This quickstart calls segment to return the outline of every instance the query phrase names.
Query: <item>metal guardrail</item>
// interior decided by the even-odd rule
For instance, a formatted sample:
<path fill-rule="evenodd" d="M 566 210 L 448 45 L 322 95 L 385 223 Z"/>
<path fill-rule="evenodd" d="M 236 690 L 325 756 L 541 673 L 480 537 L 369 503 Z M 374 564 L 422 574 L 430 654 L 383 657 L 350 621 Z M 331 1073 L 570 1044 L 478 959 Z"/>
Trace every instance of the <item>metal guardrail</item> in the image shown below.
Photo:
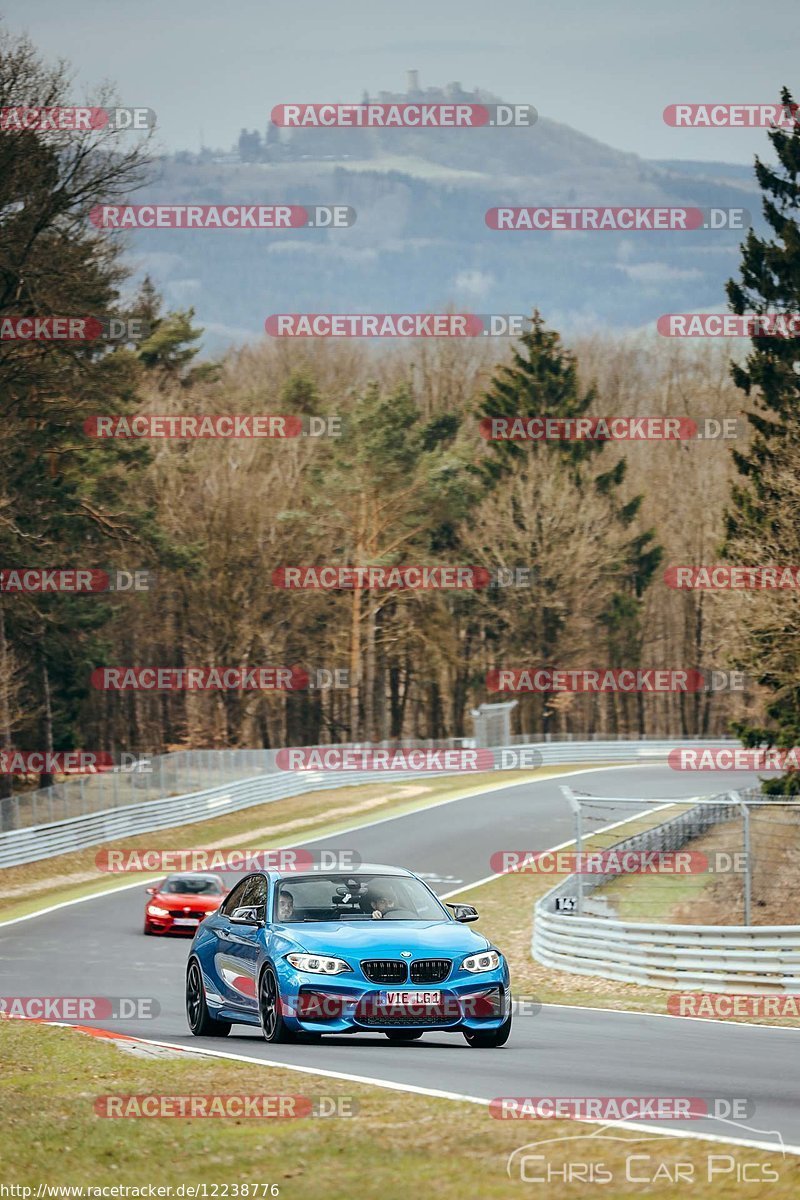
<path fill-rule="evenodd" d="M 0 800 L 0 832 L 59 821 L 122 806 L 135 805 L 170 796 L 182 796 L 259 775 L 274 768 L 275 751 L 262 748 L 238 749 L 190 749 L 144 757 L 126 753 L 121 756 L 126 765 L 93 773 L 67 777 L 46 788 L 23 788 Z M 496 741 L 493 745 L 524 746 L 535 744 L 643 742 L 657 746 L 660 739 L 647 734 L 640 737 L 611 735 L 536 734 L 526 733 Z M 472 748 L 480 744 L 473 738 L 453 738 L 442 740 L 404 738 L 390 742 L 366 743 L 346 743 L 338 748 Z M 698 744 L 697 738 L 686 742 Z"/>
<path fill-rule="evenodd" d="M 541 964 L 574 974 L 591 975 L 646 986 L 687 990 L 800 992 L 800 926 L 705 926 L 632 921 L 554 911 L 557 899 L 576 895 L 587 887 L 582 877 L 570 875 L 540 898 L 534 906 L 532 955 Z M 678 850 L 698 827 L 735 816 L 734 804 L 704 804 L 606 849 L 610 850 Z M 592 876 L 592 890 L 613 876 Z"/>
<path fill-rule="evenodd" d="M 314 791 L 377 782 L 394 782 L 435 777 L 435 772 L 327 771 L 277 772 L 273 770 L 218 786 L 196 790 L 179 796 L 163 796 L 140 803 L 117 806 L 48 823 L 0 832 L 0 869 L 32 862 L 122 838 L 195 822 Z M 669 751 L 685 741 L 540 742 L 494 748 L 496 757 L 528 749 L 536 752 L 542 765 L 654 761 L 665 760 Z M 695 739 L 692 744 L 714 746 L 725 744 L 726 739 Z M 470 772 L 463 772 L 465 787 L 469 785 Z M 513 771 L 508 770 L 507 781 L 513 783 Z M 237 752 L 220 751 L 220 756 Z M 498 771 L 499 782 L 504 772 Z"/>
<path fill-rule="evenodd" d="M 797 992 L 800 988 L 800 926 L 772 926 L 752 927 L 649 924 L 549 913 L 540 901 L 534 915 L 533 955 L 541 964 L 576 974 L 592 975 L 647 986 L 685 990 Z"/>

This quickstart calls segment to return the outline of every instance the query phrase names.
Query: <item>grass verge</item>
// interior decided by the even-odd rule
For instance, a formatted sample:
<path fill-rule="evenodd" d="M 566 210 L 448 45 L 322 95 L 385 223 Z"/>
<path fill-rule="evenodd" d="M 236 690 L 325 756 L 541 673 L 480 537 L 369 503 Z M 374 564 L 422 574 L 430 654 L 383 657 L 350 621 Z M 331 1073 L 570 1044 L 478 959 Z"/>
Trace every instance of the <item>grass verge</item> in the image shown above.
<path fill-rule="evenodd" d="M 492 1118 L 486 1106 L 391 1091 L 335 1079 L 208 1058 L 145 1059 L 122 1053 L 113 1045 L 70 1029 L 0 1020 L 0 1128 L 3 1132 L 0 1183 L 31 1187 L 34 1198 L 39 1185 L 96 1187 L 206 1185 L 205 1196 L 236 1196 L 233 1185 L 259 1185 L 249 1198 L 269 1196 L 273 1184 L 283 1200 L 376 1200 L 423 1192 L 440 1200 L 499 1200 L 520 1195 L 520 1177 L 508 1179 L 505 1166 L 510 1152 L 535 1140 L 580 1137 L 543 1147 L 547 1163 L 536 1162 L 536 1170 L 556 1173 L 547 1186 L 548 1200 L 586 1196 L 585 1181 L 564 1182 L 564 1163 L 601 1161 L 614 1178 L 613 1197 L 642 1194 L 642 1176 L 652 1177 L 645 1193 L 662 1198 L 685 1197 L 687 1172 L 691 1170 L 704 1198 L 767 1195 L 761 1187 L 735 1182 L 748 1163 L 748 1178 L 778 1178 L 769 1185 L 769 1196 L 786 1200 L 800 1193 L 800 1158 L 698 1140 L 615 1129 L 615 1135 L 631 1141 L 586 1142 L 594 1127 L 567 1121 L 500 1121 Z M 355 1116 L 293 1119 L 193 1118 L 106 1119 L 95 1114 L 95 1100 L 103 1095 L 293 1095 L 337 1097 Z M 425 1056 L 425 1045 L 397 1047 L 397 1054 Z M 462 1053 L 510 1053 L 514 1051 L 469 1051 Z M 629 1155 L 648 1155 L 628 1164 Z"/>
<path fill-rule="evenodd" d="M 599 893 L 615 907 L 621 919 L 684 924 L 741 925 L 745 923 L 744 872 L 738 868 L 683 876 L 634 875 L 619 878 L 604 886 Z M 774 808 L 750 810 L 750 827 L 752 866 L 752 923 L 757 926 L 797 924 L 800 920 L 800 903 L 796 886 L 797 864 L 800 859 L 800 814 L 793 807 L 776 804 Z M 723 855 L 723 862 L 735 864 L 744 850 L 742 821 L 740 817 L 718 825 L 686 844 L 686 850 L 707 855 L 712 863 L 716 854 Z"/>

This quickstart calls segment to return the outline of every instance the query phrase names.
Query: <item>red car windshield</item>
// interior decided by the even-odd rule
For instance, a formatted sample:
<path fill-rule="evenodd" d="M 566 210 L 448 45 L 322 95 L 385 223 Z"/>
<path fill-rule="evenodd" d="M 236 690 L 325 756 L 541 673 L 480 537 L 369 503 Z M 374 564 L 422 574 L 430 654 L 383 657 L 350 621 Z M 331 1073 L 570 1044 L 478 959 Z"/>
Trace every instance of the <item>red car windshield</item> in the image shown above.
<path fill-rule="evenodd" d="M 176 879 L 166 881 L 160 890 L 163 894 L 198 895 L 223 895 L 223 889 L 219 882 L 212 879 Z"/>

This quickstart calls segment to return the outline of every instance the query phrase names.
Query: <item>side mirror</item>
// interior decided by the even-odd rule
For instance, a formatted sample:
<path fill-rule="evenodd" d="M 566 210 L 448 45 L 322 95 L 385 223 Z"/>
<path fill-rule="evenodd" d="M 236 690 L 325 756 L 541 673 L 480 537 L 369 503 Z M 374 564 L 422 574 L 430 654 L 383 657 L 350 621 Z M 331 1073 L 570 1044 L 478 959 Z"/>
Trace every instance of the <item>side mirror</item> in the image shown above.
<path fill-rule="evenodd" d="M 259 911 L 257 907 L 239 907 L 234 910 L 230 917 L 231 923 L 252 926 L 258 926 L 263 923 L 259 915 Z"/>
<path fill-rule="evenodd" d="M 158 888 L 155 886 L 151 886 L 146 889 L 146 893 L 150 895 L 154 895 L 158 893 Z"/>
<path fill-rule="evenodd" d="M 479 918 L 479 914 L 476 908 L 472 905 L 460 903 L 446 904 L 453 912 L 454 919 L 459 922 L 466 923 L 477 921 Z"/>

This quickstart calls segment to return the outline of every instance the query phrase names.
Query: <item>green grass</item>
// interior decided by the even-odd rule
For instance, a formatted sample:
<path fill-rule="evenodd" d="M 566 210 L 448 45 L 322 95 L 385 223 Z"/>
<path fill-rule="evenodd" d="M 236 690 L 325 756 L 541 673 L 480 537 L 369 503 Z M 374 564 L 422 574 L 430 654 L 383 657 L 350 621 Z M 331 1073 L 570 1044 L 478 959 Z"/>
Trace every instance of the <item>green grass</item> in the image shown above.
<path fill-rule="evenodd" d="M 115 1045 L 68 1029 L 8 1020 L 0 1021 L 0 1183 L 37 1188 L 39 1184 L 92 1187 L 207 1185 L 209 1196 L 241 1183 L 278 1188 L 282 1200 L 389 1200 L 413 1194 L 443 1200 L 501 1200 L 521 1196 L 520 1182 L 506 1177 L 507 1156 L 533 1139 L 580 1137 L 580 1158 L 588 1156 L 585 1137 L 594 1127 L 566 1121 L 500 1121 L 492 1118 L 486 1106 L 410 1094 L 330 1078 L 210 1058 L 142 1059 L 121 1052 Z M 232 1095 L 334 1097 L 355 1116 L 287 1119 L 229 1118 L 104 1118 L 95 1114 L 95 1100 L 106 1095 Z M 674 1176 L 676 1163 L 692 1164 L 702 1185 L 696 1194 L 706 1200 L 767 1195 L 761 1188 L 731 1183 L 735 1166 L 748 1162 L 753 1173 L 770 1164 L 779 1174 L 768 1195 L 786 1200 L 800 1193 L 800 1159 L 683 1138 L 679 1134 L 632 1146 L 627 1153 L 647 1152 Z M 640 1196 L 641 1184 L 625 1181 L 625 1145 L 604 1141 L 601 1156 L 618 1181 L 605 1197 Z M 586 1197 L 586 1184 L 553 1181 L 543 1193 L 550 1200 Z M 649 1196 L 686 1200 L 686 1184 L 664 1181 L 646 1189 Z M 709 1155 L 731 1154 L 731 1171 L 706 1183 Z M 550 1160 L 559 1168 L 574 1144 L 568 1141 L 553 1147 Z M 484 1054 L 513 1054 L 513 1050 L 473 1051 L 453 1051 L 475 1056 L 476 1071 Z M 397 1054 L 425 1056 L 425 1044 L 397 1048 Z M 615 1132 L 633 1138 L 649 1135 Z"/>
<path fill-rule="evenodd" d="M 714 887 L 715 877 L 698 873 L 685 875 L 661 876 L 649 876 L 642 874 L 633 874 L 614 880 L 604 885 L 599 894 L 613 905 L 620 919 L 647 922 L 674 923 L 673 911 L 676 905 L 687 904 L 697 901 Z"/>

